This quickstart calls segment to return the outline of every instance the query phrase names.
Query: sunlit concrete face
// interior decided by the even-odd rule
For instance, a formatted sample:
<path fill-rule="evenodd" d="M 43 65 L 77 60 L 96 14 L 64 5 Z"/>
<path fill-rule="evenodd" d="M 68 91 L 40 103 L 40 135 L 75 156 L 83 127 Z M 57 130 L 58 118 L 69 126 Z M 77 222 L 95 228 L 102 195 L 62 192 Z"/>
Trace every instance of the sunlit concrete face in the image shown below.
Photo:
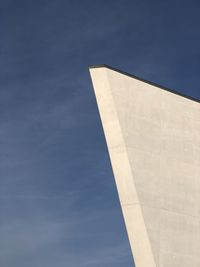
<path fill-rule="evenodd" d="M 200 103 L 178 95 L 106 67 L 95 67 L 90 69 L 94 89 L 107 143 L 125 222 L 136 267 L 200 267 Z"/>

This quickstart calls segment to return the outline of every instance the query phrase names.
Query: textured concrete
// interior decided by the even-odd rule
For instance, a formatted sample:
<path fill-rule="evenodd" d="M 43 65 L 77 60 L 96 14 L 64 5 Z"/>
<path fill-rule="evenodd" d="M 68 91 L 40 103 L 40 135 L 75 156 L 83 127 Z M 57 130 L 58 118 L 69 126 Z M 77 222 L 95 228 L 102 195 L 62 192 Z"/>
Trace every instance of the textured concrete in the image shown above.
<path fill-rule="evenodd" d="M 90 69 L 91 76 L 108 147 L 121 205 L 133 255 L 137 267 L 200 267 L 200 103 L 173 93 L 103 66 Z"/>

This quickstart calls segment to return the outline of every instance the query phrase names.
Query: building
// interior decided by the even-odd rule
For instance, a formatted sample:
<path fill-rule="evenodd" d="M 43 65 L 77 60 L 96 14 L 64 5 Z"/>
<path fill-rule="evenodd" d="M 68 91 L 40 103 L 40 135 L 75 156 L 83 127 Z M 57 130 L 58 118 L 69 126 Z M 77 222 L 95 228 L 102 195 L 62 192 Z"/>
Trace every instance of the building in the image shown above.
<path fill-rule="evenodd" d="M 136 267 L 200 267 L 200 102 L 160 86 L 104 65 L 90 67 L 90 71 L 103 127 L 119 196 L 123 214 Z"/>

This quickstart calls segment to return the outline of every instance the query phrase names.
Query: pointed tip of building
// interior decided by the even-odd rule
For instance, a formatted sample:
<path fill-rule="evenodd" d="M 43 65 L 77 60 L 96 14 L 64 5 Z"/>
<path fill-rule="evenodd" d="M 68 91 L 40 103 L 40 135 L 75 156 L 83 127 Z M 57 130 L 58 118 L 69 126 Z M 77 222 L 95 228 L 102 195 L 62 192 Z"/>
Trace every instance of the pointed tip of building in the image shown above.
<path fill-rule="evenodd" d="M 89 65 L 89 70 L 91 69 L 104 68 L 111 69 L 109 70 L 115 71 L 122 74 L 127 76 L 138 80 L 153 86 L 155 86 L 161 89 L 172 93 L 188 99 L 196 102 L 200 103 L 200 99 L 194 98 L 196 97 L 189 96 L 180 92 L 176 91 L 178 90 L 171 89 L 159 84 L 145 79 L 137 76 L 133 74 L 128 73 L 117 68 L 109 66 L 110 65 L 104 64 L 97 64 L 95 65 Z"/>

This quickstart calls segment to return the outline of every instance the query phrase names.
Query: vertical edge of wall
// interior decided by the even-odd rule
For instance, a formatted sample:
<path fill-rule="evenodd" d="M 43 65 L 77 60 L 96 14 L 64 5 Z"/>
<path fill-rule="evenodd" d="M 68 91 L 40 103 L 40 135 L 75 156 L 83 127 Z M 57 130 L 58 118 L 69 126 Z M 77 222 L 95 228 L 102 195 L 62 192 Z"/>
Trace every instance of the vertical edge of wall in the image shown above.
<path fill-rule="evenodd" d="M 156 265 L 147 231 L 144 220 L 141 207 L 134 182 L 134 178 L 131 169 L 126 148 L 117 113 L 114 100 L 112 94 L 112 89 L 107 74 L 110 70 L 105 67 L 100 67 L 98 68 L 90 68 L 90 72 L 95 93 L 98 107 L 102 123 L 110 157 L 121 206 L 129 239 L 132 252 L 136 267 L 156 267 Z"/>

